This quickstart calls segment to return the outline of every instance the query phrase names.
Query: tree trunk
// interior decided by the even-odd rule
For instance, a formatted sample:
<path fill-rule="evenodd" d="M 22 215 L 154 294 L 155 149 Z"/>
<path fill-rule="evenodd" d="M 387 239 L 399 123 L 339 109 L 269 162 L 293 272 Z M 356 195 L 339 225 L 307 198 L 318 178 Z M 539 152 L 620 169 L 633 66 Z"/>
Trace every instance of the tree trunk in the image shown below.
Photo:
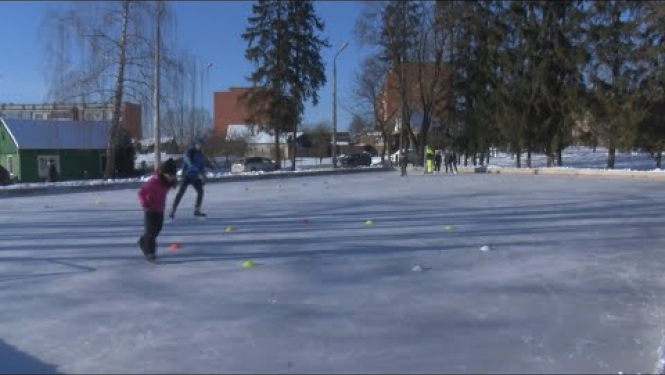
<path fill-rule="evenodd" d="M 465 167 L 468 166 L 468 153 L 465 152 L 464 155 L 464 165 Z"/>
<path fill-rule="evenodd" d="M 107 148 L 106 164 L 104 174 L 104 179 L 109 179 L 114 175 L 115 169 L 116 150 L 118 141 L 118 136 L 120 125 L 121 109 L 123 97 L 124 77 L 124 71 L 126 63 L 127 35 L 130 0 L 125 0 L 122 4 L 122 22 L 120 39 L 119 44 L 119 52 L 118 69 L 115 86 L 114 107 Z"/>
<path fill-rule="evenodd" d="M 295 171 L 296 163 L 297 144 L 296 139 L 297 141 L 297 132 L 298 126 L 297 121 L 294 126 L 293 136 L 292 149 L 293 151 L 291 157 L 291 161 L 292 165 L 291 167 L 291 171 Z"/>
<path fill-rule="evenodd" d="M 608 151 L 607 165 L 607 169 L 614 169 L 615 165 L 615 160 L 616 148 L 615 143 L 613 137 L 611 137 L 609 142 Z"/>
<path fill-rule="evenodd" d="M 517 168 L 521 168 L 521 152 L 518 152 L 514 155 L 516 155 L 516 166 Z"/>
<path fill-rule="evenodd" d="M 661 169 L 662 156 L 663 152 L 663 143 L 661 139 L 660 141 L 658 141 L 657 151 L 656 160 L 656 167 L 657 169 Z"/>
<path fill-rule="evenodd" d="M 527 168 L 532 168 L 532 151 L 530 145 L 527 149 Z"/>
<path fill-rule="evenodd" d="M 557 166 L 561 167 L 562 166 L 563 166 L 562 158 L 562 154 L 563 148 L 561 144 L 559 144 L 557 148 Z"/>
<path fill-rule="evenodd" d="M 384 147 L 382 147 L 381 157 L 381 161 L 382 165 L 385 164 L 385 158 L 386 152 L 387 150 L 389 156 L 391 153 L 390 147 L 390 143 L 388 142 L 387 133 L 385 130 L 385 126 L 381 126 L 381 132 L 383 139 L 383 143 Z"/>
<path fill-rule="evenodd" d="M 275 156 L 275 163 L 281 167 L 282 164 L 281 153 L 279 138 L 280 135 L 278 130 L 276 129 L 275 128 L 274 135 Z"/>

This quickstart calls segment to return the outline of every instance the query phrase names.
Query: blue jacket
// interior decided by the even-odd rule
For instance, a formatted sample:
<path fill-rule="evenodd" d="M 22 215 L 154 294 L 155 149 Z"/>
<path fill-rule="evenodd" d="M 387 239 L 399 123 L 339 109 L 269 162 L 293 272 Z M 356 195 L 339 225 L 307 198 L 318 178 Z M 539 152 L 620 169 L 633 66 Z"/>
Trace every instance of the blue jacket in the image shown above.
<path fill-rule="evenodd" d="M 205 169 L 204 156 L 202 151 L 198 150 L 194 147 L 190 147 L 183 155 L 183 163 L 184 161 L 183 175 L 191 178 L 198 179 L 200 174 L 205 174 Z"/>

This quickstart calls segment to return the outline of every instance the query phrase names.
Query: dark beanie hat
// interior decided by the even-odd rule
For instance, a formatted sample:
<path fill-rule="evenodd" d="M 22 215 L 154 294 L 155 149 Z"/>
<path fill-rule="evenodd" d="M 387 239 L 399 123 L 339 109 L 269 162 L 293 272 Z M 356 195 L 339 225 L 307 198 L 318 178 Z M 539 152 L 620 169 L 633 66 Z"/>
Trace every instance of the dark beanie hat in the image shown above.
<path fill-rule="evenodd" d="M 174 175 L 174 177 L 177 173 L 177 169 L 175 161 L 171 158 L 167 159 L 162 165 L 161 171 L 165 174 Z"/>

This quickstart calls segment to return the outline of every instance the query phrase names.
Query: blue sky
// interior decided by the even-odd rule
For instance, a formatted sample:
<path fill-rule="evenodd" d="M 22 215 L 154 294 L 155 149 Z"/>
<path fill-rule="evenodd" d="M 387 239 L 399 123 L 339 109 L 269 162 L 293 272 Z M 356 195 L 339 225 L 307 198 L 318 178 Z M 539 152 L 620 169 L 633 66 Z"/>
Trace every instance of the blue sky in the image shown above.
<path fill-rule="evenodd" d="M 191 50 L 200 61 L 213 63 L 206 91 L 206 108 L 212 109 L 212 91 L 219 91 L 235 86 L 248 86 L 245 78 L 251 71 L 251 65 L 243 58 L 246 45 L 241 36 L 245 29 L 247 17 L 251 14 L 252 1 L 173 1 L 171 5 L 177 16 L 179 45 Z M 0 60 L 0 102 L 26 103 L 43 102 L 47 90 L 44 78 L 44 52 L 38 38 L 39 26 L 49 3 L 41 1 L 2 1 L 0 5 L 1 22 L 0 33 L 3 37 L 3 49 Z M 332 120 L 332 60 L 336 50 L 345 40 L 351 44 L 338 58 L 338 124 L 341 129 L 348 127 L 351 117 L 341 106 L 350 92 L 354 74 L 364 53 L 354 42 L 353 34 L 354 24 L 362 6 L 358 1 L 315 1 L 317 12 L 326 24 L 325 34 L 333 47 L 323 52 L 328 82 L 319 92 L 320 102 L 317 106 L 307 105 L 304 124 Z"/>

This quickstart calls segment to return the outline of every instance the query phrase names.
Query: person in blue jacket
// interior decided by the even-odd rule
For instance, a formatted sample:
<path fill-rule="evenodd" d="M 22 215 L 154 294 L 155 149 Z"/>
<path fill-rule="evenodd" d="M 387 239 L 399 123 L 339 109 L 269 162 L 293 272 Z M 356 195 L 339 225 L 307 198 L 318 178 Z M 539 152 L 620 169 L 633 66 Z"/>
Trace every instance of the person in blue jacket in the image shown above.
<path fill-rule="evenodd" d="M 193 146 L 186 151 L 183 155 L 184 166 L 183 167 L 181 183 L 178 191 L 173 203 L 172 209 L 168 217 L 173 219 L 178 205 L 188 186 L 191 184 L 197 192 L 196 205 L 194 215 L 204 217 L 207 215 L 201 212 L 201 206 L 203 198 L 203 186 L 205 182 L 205 158 L 202 150 L 203 142 L 203 138 L 196 138 Z"/>

